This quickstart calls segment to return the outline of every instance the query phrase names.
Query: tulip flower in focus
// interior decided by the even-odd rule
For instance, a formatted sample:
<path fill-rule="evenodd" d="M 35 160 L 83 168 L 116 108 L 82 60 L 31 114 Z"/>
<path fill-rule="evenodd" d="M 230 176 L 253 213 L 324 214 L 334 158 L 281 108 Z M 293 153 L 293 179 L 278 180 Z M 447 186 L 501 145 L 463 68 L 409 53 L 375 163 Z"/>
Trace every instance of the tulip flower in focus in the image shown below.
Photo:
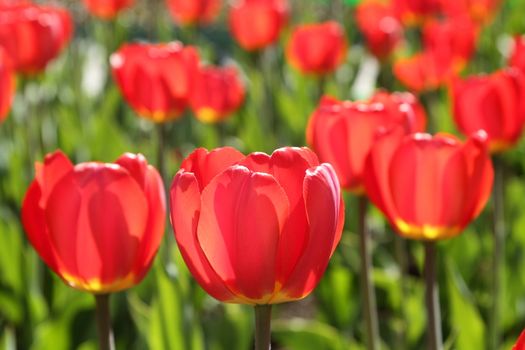
<path fill-rule="evenodd" d="M 195 78 L 190 100 L 191 107 L 197 119 L 203 122 L 208 123 L 220 122 L 227 118 L 229 115 L 237 110 L 244 100 L 245 92 L 245 87 L 239 76 L 237 69 L 233 67 L 227 67 L 223 68 L 217 67 L 202 67 L 199 71 Z"/>
<path fill-rule="evenodd" d="M 382 2 L 378 0 L 367 0 L 359 3 L 356 8 L 356 19 L 358 27 L 363 34 L 365 38 L 368 49 L 379 59 L 383 59 L 389 56 L 396 47 L 403 39 L 403 28 L 394 11 L 391 5 Z"/>
<path fill-rule="evenodd" d="M 397 125 L 402 125 L 409 131 L 422 131 L 426 123 L 424 112 L 417 106 L 417 112 L 413 100 L 409 102 L 404 102 L 402 97 L 392 97 L 386 104 L 378 101 L 389 99 L 382 95 L 376 96 L 377 101 L 362 102 L 338 101 L 329 97 L 324 97 L 316 110 L 310 118 L 307 131 L 307 140 L 323 162 L 327 162 L 333 165 L 342 187 L 347 190 L 359 194 L 363 193 L 364 163 L 378 131 L 382 129 L 388 129 Z"/>
<path fill-rule="evenodd" d="M 36 163 L 36 175 L 25 196 L 22 209 L 22 221 L 29 240 L 42 259 L 65 283 L 73 288 L 97 294 L 104 294 L 129 288 L 141 281 L 147 272 L 157 251 L 164 231 L 166 206 L 162 181 L 157 171 L 149 165 L 142 155 L 124 154 L 116 162 L 111 164 L 91 162 L 73 165 L 63 153 L 58 151 L 46 156 L 44 164 Z"/>
<path fill-rule="evenodd" d="M 14 96 L 15 92 L 15 78 L 14 73 L 12 67 L 12 62 L 3 49 L 0 49 L 0 123 L 6 118 L 10 110 Z"/>
<path fill-rule="evenodd" d="M 280 148 L 271 155 L 256 153 L 245 156 L 234 149 L 225 147 L 208 152 L 204 149 L 197 149 L 184 160 L 171 185 L 171 221 L 181 253 L 192 274 L 206 292 L 220 301 L 256 305 L 273 304 L 305 298 L 316 287 L 341 237 L 344 217 L 344 205 L 335 173 L 329 164 L 319 164 L 316 155 L 306 148 Z"/>
<path fill-rule="evenodd" d="M 525 37 L 521 36 L 516 36 L 514 39 L 514 47 L 508 63 L 510 66 L 520 70 L 525 75 Z"/>
<path fill-rule="evenodd" d="M 427 20 L 441 13 L 442 6 L 441 1 L 443 0 L 392 0 L 392 5 L 397 15 L 401 19 L 403 23 L 410 26 L 415 25 L 421 25 Z"/>
<path fill-rule="evenodd" d="M 329 21 L 324 23 L 303 25 L 295 28 L 287 47 L 286 54 L 289 63 L 304 74 L 316 74 L 321 75 L 329 73 L 335 70 L 344 60 L 346 56 L 347 44 L 343 28 L 336 21 Z"/>
<path fill-rule="evenodd" d="M 121 11 L 133 5 L 134 0 L 84 0 L 84 3 L 90 13 L 95 16 L 104 19 L 112 19 L 116 17 Z"/>
<path fill-rule="evenodd" d="M 64 8 L 25 3 L 15 6 L 0 6 L 0 46 L 4 48 L 12 60 L 14 68 L 17 72 L 28 74 L 38 73 L 45 69 L 48 63 L 58 55 L 71 39 L 73 28 L 73 22 L 70 14 Z"/>
<path fill-rule="evenodd" d="M 196 49 L 190 46 L 184 47 L 179 41 L 163 44 L 152 44 L 144 43 L 126 44 L 115 53 L 111 55 L 110 61 L 114 77 L 125 99 L 136 112 L 140 116 L 155 122 L 164 122 L 178 118 L 188 105 L 193 81 L 198 70 L 199 58 Z"/>
<path fill-rule="evenodd" d="M 281 31 L 287 22 L 288 18 L 288 0 L 236 0 L 232 5 L 229 15 L 229 25 L 231 33 L 240 46 L 245 50 L 252 51 L 262 49 L 274 43 L 278 38 Z"/>
<path fill-rule="evenodd" d="M 175 22 L 182 25 L 205 24 L 212 22 L 218 15 L 222 4 L 222 0 L 166 0 L 169 11 Z"/>
<path fill-rule="evenodd" d="M 491 193 L 493 178 L 493 169 L 487 146 L 486 133 L 480 131 L 472 136 L 464 143 L 450 135 L 439 134 L 432 136 L 428 134 L 418 133 L 407 135 L 399 129 L 394 129 L 378 138 L 374 144 L 366 161 L 366 168 L 364 182 L 367 194 L 371 200 L 383 213 L 398 233 L 407 238 L 433 241 L 457 236 L 481 212 Z"/>
<path fill-rule="evenodd" d="M 521 135 L 525 121 L 525 77 L 520 71 L 508 69 L 498 71 L 490 75 L 472 76 L 462 80 L 456 79 L 451 87 L 451 94 L 453 101 L 453 116 L 459 130 L 464 134 L 469 134 L 481 129 L 485 130 L 489 137 L 489 147 L 492 152 L 500 152 L 511 148 L 518 140 Z"/>
<path fill-rule="evenodd" d="M 523 331 L 520 335 L 516 343 L 512 349 L 513 350 L 525 350 L 525 331 Z"/>

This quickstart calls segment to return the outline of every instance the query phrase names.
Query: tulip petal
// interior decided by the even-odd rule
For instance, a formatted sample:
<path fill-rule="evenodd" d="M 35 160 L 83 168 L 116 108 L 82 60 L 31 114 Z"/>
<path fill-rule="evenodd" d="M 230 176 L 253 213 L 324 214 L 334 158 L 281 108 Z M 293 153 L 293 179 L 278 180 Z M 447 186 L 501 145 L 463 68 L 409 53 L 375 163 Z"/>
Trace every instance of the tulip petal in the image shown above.
<path fill-rule="evenodd" d="M 54 187 L 65 175 L 73 170 L 73 166 L 69 159 L 60 151 L 55 151 L 55 152 L 46 156 L 44 161 L 44 165 L 40 167 L 37 167 L 36 175 L 35 177 L 39 184 L 42 191 L 41 201 L 40 205 L 44 207 L 50 193 Z"/>
<path fill-rule="evenodd" d="M 332 167 L 326 163 L 308 171 L 304 181 L 304 198 L 309 226 L 309 239 L 306 247 L 298 263 L 281 291 L 275 297 L 280 301 L 291 300 L 304 297 L 310 293 L 318 283 L 326 268 L 334 247 L 338 242 L 342 234 L 336 230 L 342 230 L 340 211 L 345 209 L 341 205 L 341 195 L 338 180 Z"/>
<path fill-rule="evenodd" d="M 174 228 L 175 236 L 183 258 L 190 271 L 200 285 L 208 294 L 221 301 L 232 301 L 236 298 L 225 285 L 223 281 L 212 268 L 200 246 L 197 237 L 197 228 L 199 221 L 201 206 L 201 196 L 197 179 L 192 173 L 188 173 L 180 170 L 175 177 L 170 191 L 171 221 Z"/>
<path fill-rule="evenodd" d="M 389 169 L 394 152 L 397 148 L 405 136 L 405 132 L 403 127 L 400 126 L 378 136 L 371 149 L 367 158 L 364 174 L 364 183 L 368 197 L 384 214 L 392 223 L 398 215 L 397 211 L 393 203 L 389 185 Z"/>
<path fill-rule="evenodd" d="M 267 302 L 276 288 L 275 269 L 279 239 L 289 213 L 289 202 L 285 192 L 273 177 L 267 174 L 250 172 L 245 166 L 232 166 L 212 180 L 202 193 L 202 207 L 197 236 L 204 253 L 218 274 L 235 294 L 244 296 L 253 303 L 262 304 Z"/>
<path fill-rule="evenodd" d="M 142 238 L 137 255 L 135 271 L 139 271 L 145 274 L 157 251 L 165 231 L 166 200 L 163 182 L 157 170 L 148 164 L 144 156 L 140 154 L 136 155 L 127 153 L 120 157 L 115 163 L 125 168 L 143 190 L 147 200 L 149 209 L 146 230 Z M 137 279 L 142 279 L 143 275 L 137 277 Z"/>
<path fill-rule="evenodd" d="M 111 285 L 121 279 L 129 282 L 139 245 L 139 241 L 146 227 L 147 222 L 148 204 L 143 192 L 135 180 L 120 166 L 95 163 L 84 163 L 75 167 L 75 171 L 64 177 L 54 188 L 50 195 L 45 212 L 52 243 L 60 259 L 61 276 L 69 283 L 78 288 L 96 292 L 104 289 L 104 285 Z M 68 280 L 71 275 L 74 279 Z"/>
<path fill-rule="evenodd" d="M 314 153 L 305 148 L 294 148 L 288 147 L 276 150 L 271 157 L 271 173 L 285 191 L 290 204 L 290 214 L 283 231 L 279 245 L 278 259 L 277 264 L 277 278 L 280 283 L 284 283 L 296 265 L 308 242 L 308 224 L 304 202 L 303 193 L 303 184 L 306 173 L 308 169 L 319 164 Z"/>
<path fill-rule="evenodd" d="M 41 187 L 35 179 L 31 184 L 25 196 L 22 207 L 22 220 L 25 231 L 29 240 L 36 251 L 46 264 L 54 271 L 58 274 L 57 264 L 49 236 L 44 210 L 39 206 L 42 196 Z"/>
<path fill-rule="evenodd" d="M 242 153 L 231 147 L 221 147 L 208 152 L 205 148 L 198 148 L 187 157 L 181 165 L 181 169 L 194 173 L 199 185 L 201 192 L 215 176 L 220 173 L 228 167 L 238 162 L 245 157 Z"/>

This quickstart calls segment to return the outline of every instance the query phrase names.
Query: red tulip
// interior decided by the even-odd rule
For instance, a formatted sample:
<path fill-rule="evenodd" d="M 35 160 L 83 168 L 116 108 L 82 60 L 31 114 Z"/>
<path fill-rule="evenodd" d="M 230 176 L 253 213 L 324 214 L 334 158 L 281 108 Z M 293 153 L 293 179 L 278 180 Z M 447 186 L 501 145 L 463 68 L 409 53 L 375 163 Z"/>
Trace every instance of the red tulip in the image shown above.
<path fill-rule="evenodd" d="M 435 20 L 431 20 L 426 23 L 423 29 L 423 42 L 425 50 L 432 52 L 441 64 L 452 64 L 452 70 L 459 73 L 464 67 L 475 51 L 478 29 L 468 17 L 460 17 L 441 21 Z"/>
<path fill-rule="evenodd" d="M 150 44 L 144 43 L 126 44 L 115 53 L 111 55 L 110 61 L 114 77 L 125 99 L 140 116 L 158 122 L 165 122 L 179 117 L 188 105 L 193 81 L 198 69 L 199 59 L 196 49 L 190 46 L 184 47 L 178 41 L 165 44 Z"/>
<path fill-rule="evenodd" d="M 271 304 L 300 299 L 308 295 L 318 283 L 341 236 L 344 217 L 344 205 L 335 173 L 329 163 L 320 165 L 314 153 L 305 148 L 280 148 L 270 156 L 263 153 L 255 153 L 245 156 L 231 148 L 220 148 L 210 152 L 199 148 L 184 161 L 171 186 L 171 220 L 182 255 L 191 272 L 201 286 L 213 297 L 224 302 L 251 304 Z"/>
<path fill-rule="evenodd" d="M 400 235 L 411 239 L 434 240 L 450 238 L 459 234 L 482 210 L 490 195 L 493 179 L 493 169 L 486 145 L 486 134 L 480 131 L 464 143 L 452 136 L 441 134 L 434 136 L 419 133 L 408 135 L 398 128 L 377 139 L 367 159 L 364 182 L 367 194 L 371 200 L 382 212 Z"/>
<path fill-rule="evenodd" d="M 157 171 L 149 165 L 142 155 L 124 154 L 113 164 L 90 162 L 73 166 L 64 154 L 58 151 L 45 157 L 44 164 L 37 163 L 35 180 L 31 183 L 24 200 L 22 210 L 22 221 L 30 242 L 43 260 L 67 285 L 80 290 L 96 293 L 116 292 L 131 287 L 142 280 L 150 266 L 158 248 L 164 231 L 166 210 L 163 183 Z"/>
<path fill-rule="evenodd" d="M 282 29 L 286 24 L 288 17 L 288 0 L 237 0 L 232 6 L 229 16 L 229 24 L 232 35 L 243 49 L 251 51 L 264 48 L 272 44 L 277 40 Z"/>
<path fill-rule="evenodd" d="M 370 99 L 370 103 L 379 103 L 383 104 L 386 112 L 394 117 L 394 120 L 402 121 L 406 118 L 409 118 L 409 123 L 413 125 L 413 130 L 418 131 L 425 131 L 427 118 L 424 108 L 418 100 L 416 96 L 409 92 L 396 92 L 390 93 L 386 91 L 379 91 Z"/>
<path fill-rule="evenodd" d="M 521 135 L 525 121 L 525 76 L 517 70 L 502 70 L 490 75 L 484 76 L 473 76 L 463 80 L 455 80 L 451 88 L 451 93 L 453 100 L 453 113 L 455 121 L 460 131 L 465 134 L 469 134 L 475 131 L 482 129 L 486 131 L 489 137 L 490 151 L 495 152 L 503 151 L 512 147 L 518 140 Z"/>
<path fill-rule="evenodd" d="M 525 350 L 525 331 L 523 331 L 519 337 L 516 343 L 512 349 L 513 350 Z"/>
<path fill-rule="evenodd" d="M 290 64 L 300 71 L 307 74 L 309 73 L 322 75 L 334 71 L 344 60 L 346 56 L 347 44 L 343 29 L 336 21 L 329 21 L 324 23 L 303 25 L 295 28 L 287 47 L 286 56 Z"/>
<path fill-rule="evenodd" d="M 15 92 L 15 79 L 11 61 L 3 49 L 0 48 L 0 123 L 6 118 L 9 112 L 13 99 Z"/>
<path fill-rule="evenodd" d="M 206 24 L 212 22 L 217 16 L 221 7 L 222 0 L 166 0 L 171 15 L 176 22 L 182 25 L 201 24 Z"/>
<path fill-rule="evenodd" d="M 352 192 L 359 194 L 363 192 L 363 179 L 364 163 L 378 131 L 382 129 L 387 129 L 397 125 L 406 125 L 410 131 L 421 131 L 425 124 L 424 115 L 417 111 L 413 103 L 403 101 L 403 97 L 398 95 L 386 103 L 377 102 L 373 100 L 368 102 L 354 102 L 346 101 L 342 102 L 324 96 L 319 106 L 310 119 L 307 131 L 307 141 L 313 148 L 323 162 L 327 162 L 333 165 L 342 187 Z M 385 96 L 379 95 L 376 100 L 386 100 Z"/>
<path fill-rule="evenodd" d="M 419 92 L 427 90 L 434 90 L 450 82 L 456 74 L 454 67 L 452 57 L 450 57 L 446 60 L 440 60 L 440 57 L 429 51 L 425 51 L 408 58 L 403 58 L 398 60 L 394 63 L 393 70 L 394 75 L 401 83 L 414 92 Z"/>
<path fill-rule="evenodd" d="M 525 74 L 525 37 L 521 36 L 516 36 L 514 39 L 514 46 L 513 51 L 509 60 L 509 66 L 519 69 L 523 73 Z"/>
<path fill-rule="evenodd" d="M 90 13 L 95 16 L 99 17 L 103 19 L 112 19 L 116 17 L 121 11 L 133 5 L 134 0 L 84 0 L 84 3 Z"/>
<path fill-rule="evenodd" d="M 402 40 L 403 36 L 403 28 L 395 13 L 393 8 L 388 4 L 375 0 L 367 0 L 358 4 L 356 8 L 356 19 L 358 27 L 363 34 L 365 38 L 367 46 L 372 53 L 379 58 L 383 59 L 390 55 Z"/>
<path fill-rule="evenodd" d="M 4 48 L 12 59 L 15 70 L 22 73 L 31 74 L 42 71 L 52 59 L 56 57 L 71 39 L 73 27 L 72 17 L 64 8 L 31 4 L 13 6 L 0 6 L 0 46 Z"/>
<path fill-rule="evenodd" d="M 480 24 L 484 24 L 490 21 L 494 16 L 502 0 L 442 0 L 442 8 L 445 15 L 449 17 L 459 17 L 467 15 L 475 22 Z"/>
<path fill-rule="evenodd" d="M 423 23 L 428 19 L 440 14 L 442 8 L 441 4 L 441 0 L 391 0 L 395 11 L 397 15 L 405 24 L 410 25 L 419 25 Z"/>
<path fill-rule="evenodd" d="M 233 67 L 227 67 L 223 68 L 215 67 L 205 67 L 200 69 L 199 73 L 195 77 L 194 87 L 191 95 L 190 104 L 197 119 L 203 122 L 210 123 L 222 121 L 227 118 L 230 114 L 237 110 L 244 100 L 245 92 L 244 84 L 239 77 L 237 70 Z"/>

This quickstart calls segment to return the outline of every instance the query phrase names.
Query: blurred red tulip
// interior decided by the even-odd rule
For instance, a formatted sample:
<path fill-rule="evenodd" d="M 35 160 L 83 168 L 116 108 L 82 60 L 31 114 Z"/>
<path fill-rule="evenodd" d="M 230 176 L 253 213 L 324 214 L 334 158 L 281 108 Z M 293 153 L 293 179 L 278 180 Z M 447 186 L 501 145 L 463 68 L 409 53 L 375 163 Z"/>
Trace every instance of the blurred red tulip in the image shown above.
<path fill-rule="evenodd" d="M 181 253 L 191 272 L 201 286 L 212 296 L 221 301 L 248 304 L 273 304 L 304 298 L 315 288 L 323 274 L 341 236 L 344 218 L 344 205 L 335 173 L 329 163 L 320 165 L 314 153 L 305 148 L 280 148 L 270 156 L 263 153 L 255 153 L 245 156 L 231 148 L 220 148 L 209 152 L 204 149 L 197 149 L 184 161 L 171 186 L 171 221 Z"/>
<path fill-rule="evenodd" d="M 452 57 L 448 57 L 447 61 L 441 61 L 438 56 L 429 51 L 425 51 L 408 58 L 403 58 L 399 59 L 394 63 L 393 72 L 396 78 L 411 91 L 418 92 L 437 89 L 450 81 L 456 74 L 452 62 Z"/>
<path fill-rule="evenodd" d="M 282 29 L 285 25 L 288 19 L 288 0 L 238 0 L 232 5 L 229 16 L 229 24 L 231 33 L 238 43 L 242 48 L 249 51 L 258 50 L 266 47 L 273 43 L 277 40 Z"/>
<path fill-rule="evenodd" d="M 434 20 L 427 21 L 423 29 L 423 40 L 424 50 L 432 53 L 441 64 L 452 64 L 452 70 L 459 73 L 466 65 L 475 51 L 478 32 L 477 26 L 467 17 L 461 17 L 438 21 Z"/>
<path fill-rule="evenodd" d="M 525 74 L 525 37 L 521 36 L 516 36 L 514 39 L 514 47 L 511 56 L 509 60 L 509 66 L 519 69 L 523 73 Z"/>
<path fill-rule="evenodd" d="M 441 0 L 392 0 L 392 5 L 398 17 L 401 18 L 402 22 L 407 25 L 421 25 L 427 20 L 440 14 L 442 9 Z"/>
<path fill-rule="evenodd" d="M 378 131 L 382 129 L 388 129 L 397 125 L 404 125 L 408 131 L 423 131 L 425 124 L 425 117 L 415 103 L 403 102 L 403 98 L 399 95 L 392 97 L 387 103 L 375 102 L 388 99 L 383 95 L 379 95 L 368 102 L 355 102 L 345 101 L 341 102 L 328 97 L 323 98 L 319 106 L 310 118 L 307 131 L 307 143 L 311 145 L 322 161 L 332 164 L 337 174 L 342 187 L 357 194 L 363 193 L 363 179 L 364 163 Z"/>
<path fill-rule="evenodd" d="M 95 16 L 99 17 L 103 19 L 112 19 L 116 17 L 121 11 L 133 5 L 134 0 L 83 0 L 85 5 L 90 13 Z"/>
<path fill-rule="evenodd" d="M 52 59 L 56 57 L 67 44 L 71 38 L 73 29 L 73 24 L 71 16 L 64 8 L 31 4 L 14 6 L 0 6 L 0 46 L 4 48 L 13 61 L 14 69 L 19 72 L 27 74 L 33 74 L 42 71 Z"/>
<path fill-rule="evenodd" d="M 525 121 L 525 76 L 518 70 L 501 70 L 490 75 L 472 76 L 464 80 L 456 79 L 450 88 L 453 101 L 453 113 L 456 124 L 461 132 L 467 135 L 481 129 L 486 131 L 490 141 L 489 145 L 491 152 L 499 152 L 511 148 L 518 140 L 521 135 Z"/>
<path fill-rule="evenodd" d="M 163 44 L 152 44 L 144 43 L 126 44 L 115 53 L 111 55 L 110 61 L 114 77 L 125 99 L 139 116 L 158 122 L 164 122 L 178 118 L 189 104 L 189 99 L 194 79 L 198 69 L 199 59 L 196 49 L 190 46 L 184 47 L 179 41 Z"/>
<path fill-rule="evenodd" d="M 7 118 L 9 112 L 11 107 L 15 92 L 15 81 L 14 72 L 12 66 L 12 62 L 3 49 L 0 48 L 0 123 Z"/>
<path fill-rule="evenodd" d="M 516 343 L 512 349 L 513 350 L 525 350 L 525 329 L 520 335 Z"/>
<path fill-rule="evenodd" d="M 461 17 L 467 15 L 475 22 L 481 24 L 485 24 L 493 18 L 502 0 L 442 0 L 442 8 L 445 15 L 449 17 Z"/>
<path fill-rule="evenodd" d="M 218 15 L 222 4 L 222 0 L 166 0 L 169 11 L 175 22 L 182 25 L 205 24 L 212 22 Z"/>
<path fill-rule="evenodd" d="M 464 144 L 453 136 L 441 134 L 434 136 L 419 133 L 408 135 L 398 128 L 392 130 L 376 140 L 366 161 L 366 168 L 364 182 L 367 194 L 371 200 L 383 213 L 398 233 L 405 238 L 428 240 L 439 240 L 457 236 L 480 213 L 490 196 L 493 179 L 493 169 L 486 145 L 486 134 L 482 131 L 475 134 Z"/>
<path fill-rule="evenodd" d="M 380 103 L 384 105 L 385 111 L 394 117 L 394 120 L 402 121 L 406 118 L 408 118 L 408 122 L 413 125 L 413 131 L 424 131 L 426 128 L 427 117 L 424 108 L 419 101 L 416 96 L 409 92 L 394 92 L 390 93 L 386 91 L 379 91 L 370 99 L 370 103 Z"/>
<path fill-rule="evenodd" d="M 286 56 L 289 63 L 304 74 L 326 74 L 335 70 L 344 60 L 346 56 L 347 44 L 343 28 L 336 21 L 329 21 L 323 23 L 302 25 L 295 28 L 292 34 L 286 50 Z"/>
<path fill-rule="evenodd" d="M 363 34 L 365 38 L 368 49 L 379 59 L 383 59 L 390 55 L 403 38 L 403 28 L 393 9 L 390 5 L 377 0 L 366 0 L 358 4 L 356 8 L 356 19 L 358 27 Z"/>
<path fill-rule="evenodd" d="M 245 91 L 244 85 L 239 76 L 237 69 L 233 67 L 202 67 L 199 71 L 195 78 L 190 100 L 190 104 L 197 119 L 206 123 L 212 123 L 222 121 L 239 108 L 244 99 Z"/>
<path fill-rule="evenodd" d="M 29 240 L 44 262 L 71 287 L 94 293 L 116 292 L 130 287 L 140 282 L 146 274 L 159 246 L 164 231 L 166 206 L 163 184 L 158 172 L 150 166 L 142 155 L 124 154 L 113 164 L 90 162 L 73 166 L 64 154 L 59 151 L 46 156 L 44 164 L 37 163 L 35 180 L 31 183 L 24 200 L 22 210 L 22 221 Z"/>

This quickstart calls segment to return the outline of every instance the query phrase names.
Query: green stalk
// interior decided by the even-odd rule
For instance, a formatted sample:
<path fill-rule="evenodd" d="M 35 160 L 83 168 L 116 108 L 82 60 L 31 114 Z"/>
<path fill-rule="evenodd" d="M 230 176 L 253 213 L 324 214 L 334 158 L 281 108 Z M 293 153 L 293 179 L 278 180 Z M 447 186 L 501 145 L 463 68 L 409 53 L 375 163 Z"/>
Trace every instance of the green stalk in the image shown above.
<path fill-rule="evenodd" d="M 155 125 L 157 133 L 157 168 L 162 179 L 164 180 L 166 176 L 165 162 L 166 136 L 166 126 L 164 122 L 160 122 Z"/>
<path fill-rule="evenodd" d="M 95 295 L 96 305 L 96 313 L 97 325 L 99 336 L 99 350 L 114 350 L 115 348 L 114 339 L 111 324 L 109 308 L 109 294 L 101 294 Z"/>
<path fill-rule="evenodd" d="M 271 347 L 271 310 L 272 306 L 269 304 L 265 305 L 255 305 L 255 350 L 269 350 Z"/>
<path fill-rule="evenodd" d="M 428 350 L 441 350 L 443 349 L 439 296 L 439 289 L 437 279 L 437 258 L 436 243 L 432 241 L 427 241 L 425 244 L 425 265 L 426 297 L 428 332 Z"/>
<path fill-rule="evenodd" d="M 494 243 L 492 263 L 492 274 L 493 278 L 492 283 L 492 305 L 489 323 L 490 349 L 498 349 L 501 341 L 501 313 L 502 305 L 501 305 L 504 268 L 503 263 L 505 243 L 504 203 L 504 190 L 503 167 L 501 159 L 493 157 L 494 169 L 493 206 L 493 237 Z"/>
<path fill-rule="evenodd" d="M 380 343 L 378 326 L 378 322 L 376 302 L 375 292 L 371 277 L 372 271 L 372 262 L 370 250 L 370 240 L 366 224 L 367 204 L 368 202 L 366 196 L 360 196 L 358 200 L 359 201 L 358 214 L 358 231 L 360 242 L 361 272 L 361 282 L 362 294 L 364 302 L 364 310 L 366 325 L 367 347 L 370 350 L 374 350 L 379 349 Z"/>

